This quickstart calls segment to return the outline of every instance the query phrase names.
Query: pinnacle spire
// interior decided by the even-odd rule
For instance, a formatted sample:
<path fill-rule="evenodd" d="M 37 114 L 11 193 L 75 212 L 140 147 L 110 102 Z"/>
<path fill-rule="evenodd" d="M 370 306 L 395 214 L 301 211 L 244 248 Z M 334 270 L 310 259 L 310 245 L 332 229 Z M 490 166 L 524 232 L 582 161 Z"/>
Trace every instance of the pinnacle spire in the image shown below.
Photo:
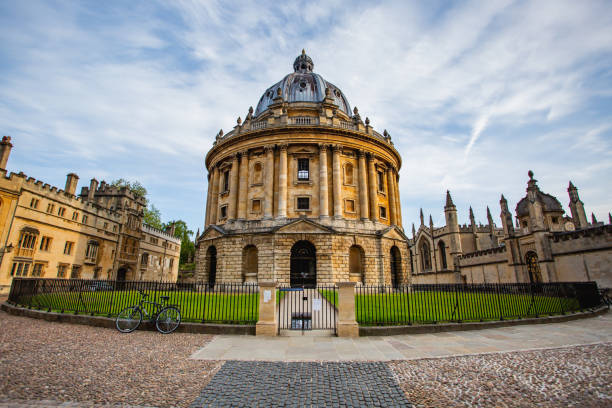
<path fill-rule="evenodd" d="M 446 195 L 446 207 L 450 207 L 455 205 L 454 204 L 452 200 L 451 194 L 450 194 L 449 190 L 447 190 Z"/>
<path fill-rule="evenodd" d="M 571 189 L 576 189 L 576 188 L 570 179 L 569 183 L 568 190 Z"/>
<path fill-rule="evenodd" d="M 424 225 L 424 217 L 422 207 L 420 210 L 420 219 L 421 225 Z"/>
<path fill-rule="evenodd" d="M 609 211 L 609 215 L 608 213 L 609 217 L 609 224 L 612 224 L 612 215 Z"/>
<path fill-rule="evenodd" d="M 598 223 L 598 222 L 594 213 L 592 211 L 592 224 L 594 225 Z"/>
<path fill-rule="evenodd" d="M 413 239 L 414 239 L 416 235 L 415 225 L 416 224 L 412 223 L 412 231 Z"/>
<path fill-rule="evenodd" d="M 431 214 L 429 216 L 429 224 L 432 229 L 433 227 L 433 222 Z"/>

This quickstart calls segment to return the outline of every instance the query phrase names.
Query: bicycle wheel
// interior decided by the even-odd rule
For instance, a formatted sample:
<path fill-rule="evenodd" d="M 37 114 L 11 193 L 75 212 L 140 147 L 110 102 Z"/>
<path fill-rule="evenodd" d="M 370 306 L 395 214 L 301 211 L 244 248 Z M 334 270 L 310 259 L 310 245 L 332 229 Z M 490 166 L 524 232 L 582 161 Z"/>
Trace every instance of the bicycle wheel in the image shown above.
<path fill-rule="evenodd" d="M 142 312 L 136 307 L 132 306 L 124 309 L 119 313 L 116 319 L 116 327 L 120 332 L 125 333 L 129 333 L 137 329 L 141 323 L 142 319 Z"/>
<path fill-rule="evenodd" d="M 156 327 L 158 331 L 164 334 L 171 333 L 177 329 L 181 321 L 181 317 L 179 309 L 173 306 L 169 306 L 161 310 L 156 319 Z"/>

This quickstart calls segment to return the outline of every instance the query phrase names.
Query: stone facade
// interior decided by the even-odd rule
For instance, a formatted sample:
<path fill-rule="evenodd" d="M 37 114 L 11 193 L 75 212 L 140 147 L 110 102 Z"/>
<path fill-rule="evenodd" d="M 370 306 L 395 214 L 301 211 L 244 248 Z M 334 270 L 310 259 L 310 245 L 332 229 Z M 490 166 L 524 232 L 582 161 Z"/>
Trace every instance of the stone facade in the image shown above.
<path fill-rule="evenodd" d="M 22 173 L 7 173 L 6 167 L 12 146 L 10 137 L 5 136 L 0 143 L 0 228 L 0 291 L 8 292 L 13 276 L 57 278 L 118 279 L 134 280 L 142 279 L 175 281 L 178 273 L 178 263 L 181 241 L 166 232 L 156 230 L 141 223 L 145 199 L 135 196 L 126 188 L 116 188 L 92 179 L 89 186 L 82 188 L 80 196 L 75 196 L 79 177 L 72 173 L 68 174 L 66 184 L 63 190 L 27 176 Z"/>
<path fill-rule="evenodd" d="M 225 135 L 221 130 L 206 157 L 209 183 L 204 231 L 196 240 L 196 275 L 199 282 L 246 282 L 271 281 L 288 285 L 300 285 L 299 274 L 311 284 L 327 284 L 350 280 L 361 284 L 407 283 L 409 278 L 407 238 L 402 229 L 398 182 L 401 159 L 388 134 L 374 131 L 368 118 L 363 121 L 356 108 L 351 111 L 347 99 L 338 88 L 312 72 L 313 61 L 304 52 L 294 62 L 294 72 L 264 92 L 256 110 L 250 108 L 244 122 L 239 117 L 233 130 Z"/>
<path fill-rule="evenodd" d="M 554 197 L 541 191 L 530 171 L 526 197 L 518 202 L 515 212 L 516 226 L 506 200 L 502 194 L 500 201 L 502 228 L 496 226 L 488 209 L 488 225 L 477 225 L 470 207 L 470 225 L 458 226 L 455 207 L 449 192 L 445 208 L 446 226 L 437 228 L 432 225 L 425 227 L 421 213 L 421 226 L 417 233 L 413 226 L 413 236 L 409 243 L 411 258 L 413 262 L 412 283 L 489 283 L 584 281 L 595 280 L 601 287 L 612 287 L 612 218 L 607 225 L 592 218 L 592 223 L 587 221 L 584 206 L 579 197 L 577 188 L 570 182 L 568 189 L 571 216 L 566 216 L 560 202 Z M 442 267 L 441 262 L 444 257 L 447 261 L 447 268 Z M 424 262 L 429 268 L 423 268 Z"/>

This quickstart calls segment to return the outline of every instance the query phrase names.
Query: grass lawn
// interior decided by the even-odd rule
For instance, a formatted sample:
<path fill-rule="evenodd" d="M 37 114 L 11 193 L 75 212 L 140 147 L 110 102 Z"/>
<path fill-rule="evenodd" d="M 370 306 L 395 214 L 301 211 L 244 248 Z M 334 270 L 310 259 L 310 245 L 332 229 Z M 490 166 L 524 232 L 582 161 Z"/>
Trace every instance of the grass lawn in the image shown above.
<path fill-rule="evenodd" d="M 229 323 L 243 324 L 256 323 L 258 319 L 258 293 L 237 293 L 209 292 L 203 293 L 184 291 L 144 291 L 149 294 L 147 301 L 154 301 L 162 304 L 160 296 L 170 296 L 168 304 L 178 306 L 183 321 L 194 322 Z M 124 308 L 136 304 L 141 300 L 138 291 L 123 291 L 65 292 L 37 295 L 32 298 L 32 307 L 43 309 L 50 309 L 57 312 L 63 311 L 67 313 L 76 311 L 87 314 L 116 316 Z M 147 304 L 143 305 L 151 316 L 154 306 Z"/>
<path fill-rule="evenodd" d="M 476 321 L 508 319 L 548 314 L 559 314 L 563 312 L 578 309 L 578 303 L 576 299 L 536 295 L 532 296 L 527 294 L 504 294 L 432 291 L 420 291 L 409 293 L 360 294 L 356 295 L 356 319 L 359 324 L 367 325 L 448 322 L 455 321 Z"/>
<path fill-rule="evenodd" d="M 337 290 L 333 290 L 319 289 L 319 293 L 330 303 L 335 307 L 337 308 L 337 304 L 338 292 Z"/>

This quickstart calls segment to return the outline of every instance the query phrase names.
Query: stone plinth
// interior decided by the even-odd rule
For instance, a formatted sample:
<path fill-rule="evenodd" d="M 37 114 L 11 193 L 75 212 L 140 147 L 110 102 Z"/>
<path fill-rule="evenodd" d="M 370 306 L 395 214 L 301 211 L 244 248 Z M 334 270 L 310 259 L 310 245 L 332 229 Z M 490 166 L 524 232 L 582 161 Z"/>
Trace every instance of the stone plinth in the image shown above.
<path fill-rule="evenodd" d="M 338 337 L 359 337 L 359 328 L 355 318 L 355 282 L 343 282 L 337 283 L 338 289 L 338 314 L 337 333 Z"/>
<path fill-rule="evenodd" d="M 276 282 L 259 282 L 259 320 L 256 325 L 256 336 L 277 336 L 278 317 L 276 301 Z"/>

